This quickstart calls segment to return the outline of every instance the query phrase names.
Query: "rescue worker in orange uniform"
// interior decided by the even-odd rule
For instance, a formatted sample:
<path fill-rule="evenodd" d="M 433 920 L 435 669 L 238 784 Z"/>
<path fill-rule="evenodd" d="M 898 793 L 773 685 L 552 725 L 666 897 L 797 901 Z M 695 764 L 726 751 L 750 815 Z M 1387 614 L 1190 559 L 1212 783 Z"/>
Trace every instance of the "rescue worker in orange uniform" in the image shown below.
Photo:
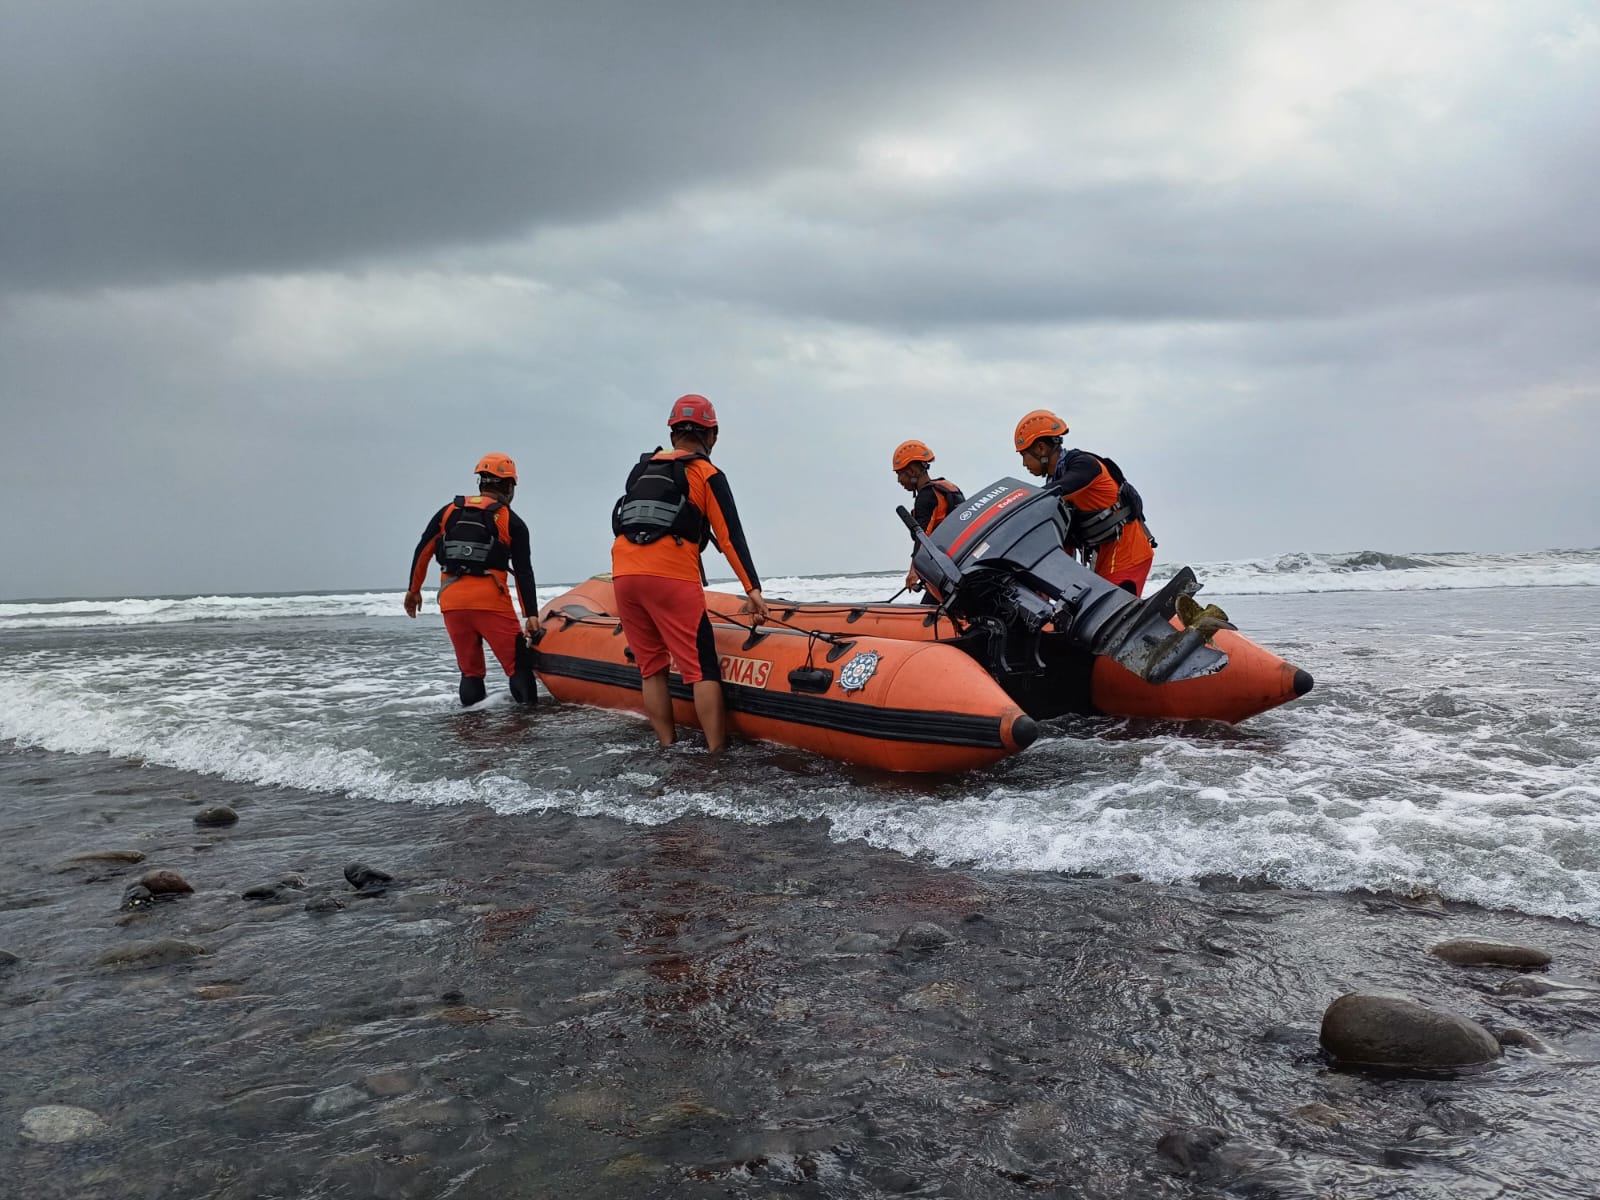
<path fill-rule="evenodd" d="M 892 457 L 892 464 L 898 484 L 915 496 L 912 511 L 913 518 L 925 533 L 932 534 L 954 508 L 966 501 L 960 488 L 941 477 L 932 477 L 929 468 L 935 460 L 934 454 L 923 441 L 912 439 L 897 445 Z M 909 569 L 905 581 L 907 589 L 921 590 L 922 584 L 914 569 Z M 938 603 L 932 596 L 925 593 L 924 603 Z"/>
<path fill-rule="evenodd" d="M 455 497 L 430 519 L 415 550 L 403 608 L 408 616 L 415 618 L 423 605 L 421 592 L 431 557 L 440 563 L 438 602 L 461 672 L 459 695 L 463 706 L 480 702 L 486 697 L 485 641 L 506 673 L 514 700 L 531 705 L 537 698 L 531 662 L 525 655 L 519 664 L 519 634 L 530 648 L 541 635 L 528 527 L 509 507 L 518 479 L 513 459 L 501 454 L 487 454 L 477 464 L 479 495 Z M 519 626 L 508 585 L 508 573 L 514 580 L 524 619 Z"/>
<path fill-rule="evenodd" d="M 718 437 L 718 417 L 709 399 L 690 393 L 673 402 L 668 421 L 672 448 L 643 455 L 628 476 L 624 494 L 613 510 L 612 574 L 619 619 L 641 675 L 643 706 L 661 746 L 671 745 L 677 739 L 667 669 L 674 665 L 685 684 L 690 684 L 696 712 L 711 752 L 727 747 L 726 712 L 719 660 L 705 603 L 701 554 L 711 538 L 731 564 L 748 598 L 745 611 L 761 621 L 769 614 L 726 476 L 709 459 Z"/>
<path fill-rule="evenodd" d="M 1061 488 L 1061 501 L 1071 519 L 1066 538 L 1066 546 L 1098 575 L 1139 596 L 1152 567 L 1155 544 L 1145 523 L 1142 499 L 1112 460 L 1075 448 L 1064 448 L 1063 439 L 1070 429 L 1055 413 L 1040 409 L 1024 415 L 1014 432 L 1014 446 L 1029 473 Z"/>

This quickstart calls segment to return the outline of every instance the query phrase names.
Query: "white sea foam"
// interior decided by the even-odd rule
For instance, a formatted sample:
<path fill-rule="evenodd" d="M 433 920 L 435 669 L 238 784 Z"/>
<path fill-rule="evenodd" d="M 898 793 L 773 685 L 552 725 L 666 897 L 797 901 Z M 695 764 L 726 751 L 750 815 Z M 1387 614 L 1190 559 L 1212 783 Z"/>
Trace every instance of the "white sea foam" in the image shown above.
<path fill-rule="evenodd" d="M 823 766 L 801 777 L 746 746 L 722 786 L 700 782 L 694 758 L 655 757 L 641 718 L 569 706 L 541 709 L 532 723 L 495 726 L 518 718 L 497 689 L 483 712 L 458 717 L 442 630 L 364 621 L 157 628 L 132 643 L 116 631 L 82 631 L 76 639 L 0 638 L 0 740 L 63 753 L 110 753 L 241 782 L 424 804 L 480 804 L 507 814 L 553 809 L 655 824 L 689 812 L 760 824 L 797 818 L 829 821 L 836 837 L 998 870 L 1130 872 L 1174 882 L 1211 874 L 1264 875 L 1281 883 L 1334 889 L 1432 887 L 1454 898 L 1600 922 L 1600 720 L 1592 710 L 1593 680 L 1600 671 L 1600 629 L 1583 594 L 1557 589 L 1537 595 L 1460 592 L 1357 599 L 1359 623 L 1350 623 L 1350 601 L 1255 605 L 1262 627 L 1246 630 L 1270 646 L 1295 641 L 1294 658 L 1320 679 L 1309 698 L 1230 732 L 1065 726 L 1006 764 L 962 779 L 860 784 L 848 770 Z M 813 580 L 818 600 L 864 579 Z"/>
<path fill-rule="evenodd" d="M 1600 586 L 1600 550 L 1572 550 L 1514 554 L 1435 553 L 1398 555 L 1367 551 L 1339 554 L 1289 553 L 1273 557 L 1192 564 L 1209 596 L 1341 592 L 1427 591 L 1511 587 Z M 228 595 L 0 603 L 0 635 L 9 630 L 167 624 L 204 621 L 358 617 L 403 618 L 400 592 L 373 591 L 266 596 Z M 900 592 L 904 577 L 898 573 L 775 577 L 765 580 L 766 595 L 813 603 L 882 603 L 899 593 L 900 603 L 915 603 L 918 597 Z M 1181 564 L 1156 563 L 1151 578 L 1168 578 Z M 564 592 L 568 584 L 539 588 L 540 604 Z M 425 615 L 436 615 L 435 594 L 425 593 Z M 712 586 L 737 590 L 730 580 Z"/>
<path fill-rule="evenodd" d="M 1515 554 L 1445 553 L 1393 554 L 1373 551 L 1327 554 L 1296 552 L 1259 558 L 1210 562 L 1156 562 L 1150 579 L 1165 580 L 1185 564 L 1194 568 L 1208 596 L 1349 592 L 1430 591 L 1515 587 L 1600 586 L 1600 549 L 1545 551 Z M 904 581 L 901 573 L 863 575 L 774 577 L 765 581 L 767 596 L 822 603 L 882 602 L 899 593 Z M 900 602 L 915 603 L 918 597 L 901 593 Z"/>
<path fill-rule="evenodd" d="M 256 621 L 286 619 L 370 617 L 375 618 L 404 618 L 402 592 L 322 593 L 268 596 L 224 595 L 108 600 L 71 600 L 0 603 L 0 635 L 9 630 L 156 625 L 209 621 Z M 436 592 L 424 592 L 423 618 L 437 620 Z M 541 604 L 567 589 L 562 585 L 538 589 Z"/>
<path fill-rule="evenodd" d="M 1275 557 L 1193 564 L 1209 595 L 1452 590 L 1513 587 L 1600 586 L 1600 549 L 1558 550 L 1513 554 L 1439 553 L 1398 555 L 1369 551 L 1335 554 L 1286 553 Z M 1168 578 L 1176 566 L 1157 563 L 1152 578 Z"/>

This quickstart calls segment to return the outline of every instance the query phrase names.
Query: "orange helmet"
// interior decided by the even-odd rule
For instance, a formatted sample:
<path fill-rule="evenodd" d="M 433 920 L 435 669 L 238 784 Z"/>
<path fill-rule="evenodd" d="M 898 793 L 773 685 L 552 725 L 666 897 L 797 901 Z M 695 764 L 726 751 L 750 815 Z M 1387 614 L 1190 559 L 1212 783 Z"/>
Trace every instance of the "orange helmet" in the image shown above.
<path fill-rule="evenodd" d="M 474 472 L 480 475 L 487 475 L 516 482 L 517 477 L 515 464 L 511 458 L 502 454 L 493 453 L 483 456 L 478 462 Z"/>
<path fill-rule="evenodd" d="M 687 394 L 678 398 L 673 404 L 668 421 L 669 428 L 681 424 L 690 424 L 709 429 L 716 429 L 718 425 L 717 415 L 712 404 L 706 397 L 696 394 Z"/>
<path fill-rule="evenodd" d="M 931 464 L 935 457 L 930 448 L 922 441 L 913 439 L 901 443 L 894 451 L 892 460 L 893 470 L 897 473 L 913 463 Z"/>
<path fill-rule="evenodd" d="M 1019 453 L 1025 450 L 1040 438 L 1065 436 L 1069 431 L 1069 426 L 1055 414 L 1047 410 L 1040 409 L 1029 412 L 1017 424 L 1014 435 L 1015 448 Z"/>

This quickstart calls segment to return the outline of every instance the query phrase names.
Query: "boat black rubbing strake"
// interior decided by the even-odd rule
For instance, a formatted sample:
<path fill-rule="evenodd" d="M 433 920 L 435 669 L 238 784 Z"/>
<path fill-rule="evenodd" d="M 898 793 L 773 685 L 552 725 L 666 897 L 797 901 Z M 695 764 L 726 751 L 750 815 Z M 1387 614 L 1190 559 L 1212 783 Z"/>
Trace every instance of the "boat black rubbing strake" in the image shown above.
<path fill-rule="evenodd" d="M 725 683 L 728 710 L 872 738 L 939 745 L 1005 748 L 1001 719 L 964 714 L 883 708 L 872 705 Z M 637 668 L 541 652 L 540 671 L 545 674 L 567 677 L 638 692 L 641 688 L 641 678 Z M 1037 735 L 1037 726 L 1030 717 L 1016 717 L 1010 731 L 1019 748 L 1030 744 Z M 668 688 L 675 699 L 692 700 L 692 689 L 671 673 Z"/>

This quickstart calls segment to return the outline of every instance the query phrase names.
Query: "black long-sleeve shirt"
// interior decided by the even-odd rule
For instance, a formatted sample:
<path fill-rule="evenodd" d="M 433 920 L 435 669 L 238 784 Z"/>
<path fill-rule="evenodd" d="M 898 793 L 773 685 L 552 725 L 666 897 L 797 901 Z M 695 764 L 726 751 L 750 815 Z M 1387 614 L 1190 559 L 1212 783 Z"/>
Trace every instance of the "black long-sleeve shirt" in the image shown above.
<path fill-rule="evenodd" d="M 503 542 L 508 543 L 510 574 L 515 582 L 519 602 L 525 616 L 537 612 L 536 580 L 531 560 L 531 537 L 527 524 L 507 506 L 500 509 L 495 518 Z M 424 530 L 414 552 L 411 568 L 409 591 L 420 591 L 440 537 L 445 516 L 454 505 L 453 501 L 436 512 Z M 485 599 L 477 594 L 483 589 L 467 586 L 464 592 L 459 590 L 477 576 L 454 576 L 446 574 L 441 579 L 440 609 L 490 607 L 478 601 Z M 504 571 L 491 570 L 487 577 L 509 603 Z M 445 596 L 446 588 L 451 592 L 448 605 Z"/>

